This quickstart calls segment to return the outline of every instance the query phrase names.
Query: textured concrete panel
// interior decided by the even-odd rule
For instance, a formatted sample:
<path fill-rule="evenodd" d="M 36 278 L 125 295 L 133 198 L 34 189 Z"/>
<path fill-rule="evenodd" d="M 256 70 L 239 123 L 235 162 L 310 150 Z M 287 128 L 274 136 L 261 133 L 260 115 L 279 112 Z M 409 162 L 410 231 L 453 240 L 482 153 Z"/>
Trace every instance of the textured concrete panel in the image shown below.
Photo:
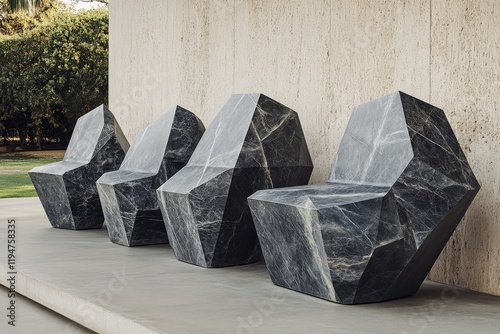
<path fill-rule="evenodd" d="M 138 1 L 125 0 L 110 4 L 110 104 L 129 140 L 152 120 L 160 116 L 161 106 L 179 104 L 196 111 L 204 123 L 209 125 L 216 113 L 231 94 L 259 92 L 272 96 L 298 112 L 303 124 L 305 135 L 311 143 L 311 152 L 315 165 L 311 181 L 318 182 L 326 178 L 353 105 L 399 89 L 426 100 L 429 96 L 428 87 L 429 28 L 428 3 L 402 5 L 397 0 L 367 5 L 362 1 L 284 1 L 206 0 Z M 410 16 L 417 21 L 419 25 L 407 25 Z"/>
<path fill-rule="evenodd" d="M 453 127 L 478 178 L 482 184 L 482 188 L 466 217 L 443 252 L 430 275 L 432 279 L 457 285 L 489 293 L 500 295 L 500 162 L 500 119 L 498 114 L 500 106 L 500 72 L 499 68 L 500 50 L 500 32 L 498 24 L 499 2 L 494 0 L 488 1 L 463 1 L 445 0 L 432 2 L 432 16 L 431 101 L 446 108 Z"/>
<path fill-rule="evenodd" d="M 500 31 L 496 28 L 499 5 L 493 0 L 480 2 L 443 0 L 409 1 L 383 0 L 374 1 L 322 0 L 307 1 L 215 0 L 194 0 L 144 1 L 123 0 L 110 3 L 110 105 L 129 140 L 143 127 L 161 114 L 162 106 L 179 104 L 199 112 L 198 116 L 209 125 L 216 113 L 232 93 L 262 92 L 275 98 L 298 112 L 315 166 L 310 183 L 318 183 L 327 177 L 351 110 L 355 105 L 396 90 L 401 90 L 444 109 L 455 132 L 483 188 L 457 233 L 431 273 L 432 278 L 500 295 L 500 228 L 498 222 L 500 211 L 500 189 L 498 172 L 499 122 L 496 110 L 500 104 L 498 68 Z"/>

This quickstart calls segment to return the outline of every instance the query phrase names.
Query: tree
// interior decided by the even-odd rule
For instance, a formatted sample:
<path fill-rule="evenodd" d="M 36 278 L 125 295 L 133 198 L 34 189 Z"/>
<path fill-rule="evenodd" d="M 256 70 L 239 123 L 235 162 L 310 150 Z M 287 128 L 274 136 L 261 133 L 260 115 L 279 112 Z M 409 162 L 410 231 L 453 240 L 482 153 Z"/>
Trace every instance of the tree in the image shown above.
<path fill-rule="evenodd" d="M 63 127 L 63 135 L 69 135 L 77 119 L 84 113 L 107 101 L 108 97 L 108 13 L 104 10 L 93 10 L 76 14 L 66 13 L 57 20 L 52 29 L 39 61 L 33 68 L 33 72 L 30 76 L 31 81 L 28 85 L 32 91 L 27 91 L 29 104 L 34 107 L 32 118 L 35 126 L 39 127 L 44 119 L 48 121 L 53 128 Z"/>
<path fill-rule="evenodd" d="M 38 26 L 54 20 L 59 15 L 63 9 L 62 4 L 57 0 L 45 0 L 41 1 L 38 9 L 34 15 L 30 15 L 28 12 L 20 10 L 13 12 L 7 12 L 8 9 L 7 0 L 0 0 L 5 2 L 3 7 L 0 2 L 0 13 L 2 13 L 2 8 L 4 8 L 3 13 L 7 13 L 0 18 L 0 40 L 17 34 L 21 34 L 34 29 Z"/>
<path fill-rule="evenodd" d="M 0 43 L 0 117 L 5 128 L 15 129 L 20 139 L 20 145 L 24 145 L 31 121 L 31 107 L 26 99 L 26 91 L 30 89 L 29 77 L 31 74 L 33 66 L 38 62 L 42 54 L 44 42 L 47 38 L 48 34 L 41 31 L 29 32 L 24 36 L 16 36 L 1 42 Z"/>
<path fill-rule="evenodd" d="M 11 134 L 14 130 L 18 135 L 22 146 L 28 136 L 40 146 L 43 138 L 67 142 L 78 117 L 108 100 L 108 13 L 105 9 L 74 13 L 67 11 L 59 11 L 55 19 L 36 26 L 32 29 L 0 41 L 0 121 L 4 128 L 0 129 L 4 134 Z"/>
<path fill-rule="evenodd" d="M 8 0 L 7 2 L 9 11 L 14 12 L 19 10 L 23 10 L 27 12 L 32 16 L 35 15 L 36 9 L 42 4 L 42 0 Z"/>

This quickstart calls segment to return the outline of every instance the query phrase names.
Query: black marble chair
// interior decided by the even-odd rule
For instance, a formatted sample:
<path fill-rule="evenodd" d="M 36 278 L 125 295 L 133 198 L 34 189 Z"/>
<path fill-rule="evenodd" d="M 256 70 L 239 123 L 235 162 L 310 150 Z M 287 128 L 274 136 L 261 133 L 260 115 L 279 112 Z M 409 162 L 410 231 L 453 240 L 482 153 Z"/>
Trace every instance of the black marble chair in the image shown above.
<path fill-rule="evenodd" d="M 259 189 L 307 184 L 313 167 L 297 113 L 281 104 L 261 94 L 232 95 L 215 118 L 206 131 L 187 165 L 158 189 L 158 193 L 171 247 L 179 260 L 204 267 L 219 267 L 251 263 L 260 259 L 261 251 L 246 198 Z"/>
<path fill-rule="evenodd" d="M 442 110 L 401 92 L 397 92 L 358 106 L 354 109 L 337 154 L 333 169 L 326 184 L 259 191 L 248 199 L 270 276 L 275 284 L 338 303 L 349 304 L 376 302 L 412 295 L 416 292 L 477 193 L 480 187 Z"/>
<path fill-rule="evenodd" d="M 112 242 L 120 245 L 133 246 L 168 243 L 167 235 L 155 191 L 162 184 L 186 165 L 203 134 L 205 129 L 201 121 L 191 112 L 178 106 L 168 112 L 137 134 L 119 170 L 104 174 L 97 182 L 97 186 L 106 221 L 108 232 Z"/>
<path fill-rule="evenodd" d="M 104 219 L 95 182 L 105 172 L 117 169 L 121 164 L 129 145 L 113 115 L 106 106 L 102 105 L 79 118 L 77 122 L 65 154 L 63 161 L 33 168 L 29 174 L 50 222 L 53 227 L 78 230 L 83 229 L 98 229 L 103 227 Z"/>

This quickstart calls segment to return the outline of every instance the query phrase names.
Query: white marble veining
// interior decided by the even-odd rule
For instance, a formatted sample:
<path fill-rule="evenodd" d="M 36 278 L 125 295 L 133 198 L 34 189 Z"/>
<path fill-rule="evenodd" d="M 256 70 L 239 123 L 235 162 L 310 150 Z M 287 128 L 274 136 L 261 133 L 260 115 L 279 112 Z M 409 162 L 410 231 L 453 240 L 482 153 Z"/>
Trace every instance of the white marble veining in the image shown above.
<path fill-rule="evenodd" d="M 131 246 L 168 243 L 167 234 L 155 191 L 159 186 L 185 166 L 196 147 L 204 131 L 204 127 L 202 123 L 194 114 L 180 106 L 176 106 L 138 133 L 134 139 L 118 171 L 106 173 L 96 182 L 111 241 L 120 245 Z"/>
<path fill-rule="evenodd" d="M 187 165 L 158 189 L 158 196 L 162 209 L 171 246 L 179 260 L 205 267 L 220 267 L 256 262 L 260 257 L 261 251 L 246 199 L 256 190 L 284 186 L 302 185 L 307 183 L 312 170 L 312 164 L 297 113 L 275 101 L 261 94 L 233 94 L 207 129 Z"/>
<path fill-rule="evenodd" d="M 401 92 L 397 92 L 355 107 L 340 146 L 328 182 L 322 185 L 312 185 L 260 191 L 249 197 L 249 203 L 271 278 L 275 284 L 332 301 L 345 304 L 376 302 L 411 295 L 416 292 L 478 191 L 480 187 L 442 110 Z M 324 266 L 329 268 L 329 280 L 325 281 Z M 321 238 L 311 237 L 313 230 L 320 231 Z"/>
<path fill-rule="evenodd" d="M 398 94 L 391 94 L 376 100 L 359 105 L 354 108 L 345 133 L 340 145 L 328 182 L 342 182 L 357 183 L 365 185 L 392 186 L 409 162 L 414 157 L 411 148 L 410 137 L 406 125 L 405 116 L 401 111 L 401 100 Z M 373 131 L 365 131 L 369 128 L 373 128 Z M 375 109 L 380 112 L 371 112 Z"/>
<path fill-rule="evenodd" d="M 33 168 L 29 174 L 53 227 L 72 229 L 102 228 L 104 220 L 95 182 L 103 173 L 117 169 L 120 165 L 128 148 L 128 143 L 113 115 L 106 106 L 102 105 L 78 119 L 63 160 L 59 162 Z"/>

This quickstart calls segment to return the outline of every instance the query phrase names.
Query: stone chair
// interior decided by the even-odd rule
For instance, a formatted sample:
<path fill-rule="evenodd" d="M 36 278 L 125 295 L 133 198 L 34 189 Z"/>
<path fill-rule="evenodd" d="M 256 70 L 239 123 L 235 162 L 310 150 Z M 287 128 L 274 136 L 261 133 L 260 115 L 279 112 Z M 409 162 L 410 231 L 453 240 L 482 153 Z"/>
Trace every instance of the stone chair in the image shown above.
<path fill-rule="evenodd" d="M 442 110 L 401 92 L 397 92 L 355 107 L 340 145 L 329 179 L 325 184 L 260 191 L 249 197 L 249 203 L 271 279 L 277 285 L 339 303 L 350 304 L 377 302 L 412 295 L 417 291 L 480 188 L 463 152 Z"/>
<path fill-rule="evenodd" d="M 297 113 L 281 104 L 261 94 L 246 94 L 242 95 L 232 95 L 207 129 L 186 167 L 164 183 L 157 191 L 165 221 L 171 247 L 179 260 L 204 267 L 219 267 L 251 263 L 260 259 L 261 252 L 256 232 L 247 203 L 247 197 L 259 189 L 307 184 L 313 167 L 307 146 Z"/>
<path fill-rule="evenodd" d="M 126 246 L 133 246 L 168 243 L 165 227 L 155 191 L 162 184 L 186 165 L 202 136 L 205 129 L 202 122 L 191 112 L 178 106 L 168 112 L 137 134 L 119 170 L 106 173 L 97 181 L 97 186 L 106 221 L 108 232 L 112 242 L 118 244 Z"/>
<path fill-rule="evenodd" d="M 32 181 L 52 227 L 77 230 L 84 229 L 97 229 L 102 228 L 104 218 L 95 182 L 103 173 L 119 168 L 129 145 L 113 115 L 106 106 L 101 105 L 78 119 L 65 154 L 62 161 L 33 168 L 29 172 Z"/>

